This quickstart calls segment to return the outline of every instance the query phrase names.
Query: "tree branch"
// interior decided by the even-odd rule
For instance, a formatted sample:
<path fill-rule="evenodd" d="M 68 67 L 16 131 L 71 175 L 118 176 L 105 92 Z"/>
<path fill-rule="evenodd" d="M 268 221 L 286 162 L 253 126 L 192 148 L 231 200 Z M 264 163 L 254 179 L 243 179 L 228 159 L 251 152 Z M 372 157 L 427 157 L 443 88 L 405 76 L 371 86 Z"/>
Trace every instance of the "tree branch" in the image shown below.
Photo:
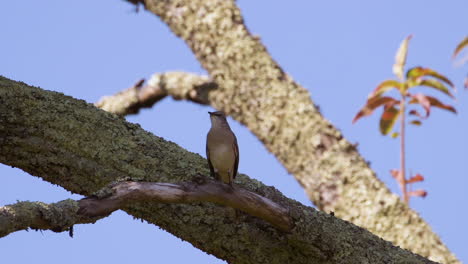
<path fill-rule="evenodd" d="M 459 263 L 454 255 L 450 252 L 422 218 L 399 200 L 375 175 L 353 145 L 343 138 L 342 134 L 322 116 L 312 102 L 308 91 L 293 81 L 270 56 L 257 37 L 252 36 L 245 26 L 241 13 L 233 0 L 181 0 L 175 1 L 139 0 L 132 3 L 143 3 L 146 9 L 160 17 L 174 33 L 185 41 L 219 88 L 209 93 L 209 102 L 214 108 L 222 110 L 249 128 L 277 158 L 305 189 L 310 199 L 322 210 L 335 212 L 338 216 L 368 229 L 382 237 L 431 259 L 445 263 Z"/>
<path fill-rule="evenodd" d="M 209 175 L 205 159 L 198 155 L 187 151 L 174 144 L 144 131 L 138 126 L 127 122 L 116 116 L 100 110 L 89 104 L 58 93 L 45 91 L 0 77 L 0 162 L 12 166 L 18 167 L 51 183 L 60 185 L 70 191 L 88 196 L 112 182 L 124 180 L 171 183 L 196 181 L 198 175 Z M 257 218 L 243 213 L 239 218 L 233 217 L 228 208 L 209 203 L 177 204 L 166 204 L 147 202 L 139 202 L 126 206 L 124 210 L 134 216 L 155 224 L 200 249 L 232 263 L 432 263 L 426 259 L 392 245 L 364 229 L 284 197 L 279 191 L 241 174 L 236 179 L 235 184 L 246 190 L 259 194 L 288 209 L 294 225 L 290 233 L 285 233 Z"/>
<path fill-rule="evenodd" d="M 39 230 L 50 230 L 57 232 L 70 231 L 70 235 L 72 235 L 72 227 L 76 224 L 93 223 L 102 217 L 89 217 L 76 214 L 76 213 L 79 208 L 78 202 L 70 199 L 47 205 L 41 202 L 21 202 L 11 205 L 0 207 L 0 237 L 4 237 L 11 233 L 22 230 L 32 229 Z"/>
<path fill-rule="evenodd" d="M 202 76 L 194 74 L 179 72 L 167 72 L 169 73 L 154 74 L 145 86 L 143 79 L 139 81 L 133 86 L 112 96 L 108 96 L 104 97 L 95 105 L 103 110 L 120 115 L 137 114 L 141 108 L 147 108 L 151 106 L 168 95 L 170 95 L 177 100 L 189 100 L 201 104 L 209 104 L 208 93 L 212 90 L 216 89 L 217 85 L 206 76 Z"/>
<path fill-rule="evenodd" d="M 227 206 L 241 210 L 249 214 L 263 219 L 282 231 L 289 232 L 292 227 L 292 220 L 287 209 L 279 205 L 268 199 L 251 192 L 235 186 L 231 187 L 214 180 L 205 179 L 201 177 L 197 179 L 197 183 L 188 182 L 176 184 L 168 183 L 140 182 L 122 182 L 115 185 L 111 188 L 112 195 L 104 198 L 89 198 L 81 200 L 79 213 L 91 217 L 108 215 L 116 210 L 124 208 L 124 206 L 140 201 L 147 201 L 163 203 L 179 203 L 212 202 L 218 204 Z"/>
<path fill-rule="evenodd" d="M 76 201 L 70 199 L 52 204 L 47 204 L 40 202 L 21 202 L 11 205 L 0 207 L 0 238 L 13 232 L 27 229 L 50 230 L 57 232 L 70 231 L 74 224 L 93 223 L 99 219 L 107 216 L 118 209 L 122 209 L 137 202 L 180 203 L 211 202 L 241 210 L 249 214 L 263 219 L 282 231 L 290 232 L 292 227 L 292 220 L 287 209 L 267 199 L 252 192 L 236 187 L 231 187 L 216 181 L 199 177 L 197 183 L 187 182 L 179 184 L 146 182 L 120 182 L 104 188 L 98 192 L 104 197 L 93 196 Z"/>

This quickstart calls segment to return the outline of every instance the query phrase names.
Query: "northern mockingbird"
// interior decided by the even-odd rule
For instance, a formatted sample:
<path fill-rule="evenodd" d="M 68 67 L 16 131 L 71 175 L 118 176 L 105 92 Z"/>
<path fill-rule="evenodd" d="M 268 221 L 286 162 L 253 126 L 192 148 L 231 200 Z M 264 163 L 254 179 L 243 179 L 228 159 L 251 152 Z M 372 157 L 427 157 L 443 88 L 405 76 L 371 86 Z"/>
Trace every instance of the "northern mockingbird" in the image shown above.
<path fill-rule="evenodd" d="M 233 180 L 237 175 L 239 160 L 239 151 L 236 137 L 231 130 L 224 113 L 220 111 L 215 112 L 209 112 L 211 121 L 211 128 L 207 135 L 206 148 L 206 153 L 211 175 L 214 178 L 232 186 Z"/>

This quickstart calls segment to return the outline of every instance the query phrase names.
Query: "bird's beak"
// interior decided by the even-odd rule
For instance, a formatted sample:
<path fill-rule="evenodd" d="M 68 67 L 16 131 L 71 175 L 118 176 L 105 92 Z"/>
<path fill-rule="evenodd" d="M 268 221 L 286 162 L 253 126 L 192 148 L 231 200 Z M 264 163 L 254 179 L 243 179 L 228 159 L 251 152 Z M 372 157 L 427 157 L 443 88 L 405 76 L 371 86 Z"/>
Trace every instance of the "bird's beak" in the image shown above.
<path fill-rule="evenodd" d="M 215 112 L 210 112 L 209 111 L 207 112 L 211 115 Z"/>

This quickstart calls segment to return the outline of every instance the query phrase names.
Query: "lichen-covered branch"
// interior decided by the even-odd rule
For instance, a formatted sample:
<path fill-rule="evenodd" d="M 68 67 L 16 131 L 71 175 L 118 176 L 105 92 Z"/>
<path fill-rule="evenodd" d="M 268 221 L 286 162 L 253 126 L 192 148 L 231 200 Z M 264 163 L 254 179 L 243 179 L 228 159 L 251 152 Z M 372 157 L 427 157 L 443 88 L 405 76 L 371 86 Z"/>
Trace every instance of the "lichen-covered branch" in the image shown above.
<path fill-rule="evenodd" d="M 175 144 L 153 135 L 115 115 L 102 111 L 87 103 L 55 92 L 46 91 L 0 77 L 0 162 L 23 170 L 75 193 L 89 196 L 112 182 L 128 180 L 137 181 L 176 183 L 185 182 L 195 182 L 200 175 L 209 175 L 206 160 L 196 154 L 188 152 Z M 234 184 L 242 188 L 260 195 L 289 210 L 289 214 L 293 222 L 293 228 L 287 233 L 277 229 L 259 218 L 244 214 L 232 215 L 232 209 L 210 203 L 177 204 L 138 202 L 127 205 L 124 210 L 134 216 L 155 224 L 200 249 L 232 263 L 432 263 L 426 259 L 392 245 L 362 228 L 284 197 L 280 192 L 240 173 Z"/>
<path fill-rule="evenodd" d="M 220 182 L 199 177 L 196 183 L 192 182 L 178 183 L 132 182 L 130 181 L 118 183 L 111 187 L 111 195 L 101 198 L 89 198 L 85 199 L 80 202 L 80 213 L 91 217 L 98 216 L 107 215 L 116 210 L 139 201 L 143 201 L 165 203 L 181 203 L 212 202 L 218 204 L 227 206 L 241 210 L 249 214 L 263 219 L 282 231 L 289 232 L 292 227 L 292 221 L 289 215 L 289 210 L 264 197 L 257 194 L 235 186 L 231 187 Z"/>
<path fill-rule="evenodd" d="M 336 128 L 323 118 L 311 100 L 309 92 L 291 79 L 271 57 L 257 37 L 252 36 L 245 26 L 241 13 L 234 0 L 173 0 L 169 1 L 151 0 L 133 0 L 132 3 L 143 3 L 144 7 L 161 18 L 175 34 L 184 40 L 219 88 L 209 93 L 209 101 L 214 108 L 222 110 L 248 127 L 295 177 L 304 188 L 314 204 L 324 211 L 334 211 L 338 216 L 368 229 L 384 238 L 429 258 L 445 263 L 459 263 L 430 227 L 419 215 L 401 202 L 375 175 L 353 145 L 348 142 Z"/>
<path fill-rule="evenodd" d="M 49 204 L 38 202 L 19 202 L 15 204 L 0 207 L 0 237 L 3 237 L 9 234 L 17 231 L 30 229 L 41 230 L 50 230 L 57 232 L 70 231 L 71 235 L 72 226 L 76 224 L 93 223 L 102 217 L 90 217 L 76 214 L 79 208 L 79 202 L 69 199 L 57 203 Z"/>
<path fill-rule="evenodd" d="M 238 187 L 231 187 L 216 181 L 200 177 L 195 182 L 187 182 L 178 184 L 147 182 L 120 182 L 104 188 L 98 192 L 104 197 L 93 196 L 77 201 L 69 199 L 57 203 L 47 204 L 40 202 L 19 202 L 15 204 L 0 207 L 0 238 L 13 232 L 30 229 L 41 230 L 51 230 L 55 232 L 71 231 L 74 224 L 93 223 L 99 219 L 106 216 L 119 209 L 123 209 L 128 206 L 139 201 L 166 203 L 182 203 L 211 202 L 232 207 L 263 219 L 282 231 L 289 232 L 292 227 L 292 220 L 289 215 L 289 211 L 268 199 Z"/>
<path fill-rule="evenodd" d="M 103 97 L 100 101 L 96 103 L 96 106 L 104 110 L 120 115 L 137 114 L 141 108 L 151 107 L 154 104 L 168 95 L 172 96 L 175 100 L 189 100 L 201 104 L 209 104 L 208 94 L 210 91 L 216 89 L 217 85 L 206 76 L 199 75 L 181 72 L 166 72 L 168 73 L 154 74 L 146 84 L 141 80 L 131 87 L 112 96 Z"/>

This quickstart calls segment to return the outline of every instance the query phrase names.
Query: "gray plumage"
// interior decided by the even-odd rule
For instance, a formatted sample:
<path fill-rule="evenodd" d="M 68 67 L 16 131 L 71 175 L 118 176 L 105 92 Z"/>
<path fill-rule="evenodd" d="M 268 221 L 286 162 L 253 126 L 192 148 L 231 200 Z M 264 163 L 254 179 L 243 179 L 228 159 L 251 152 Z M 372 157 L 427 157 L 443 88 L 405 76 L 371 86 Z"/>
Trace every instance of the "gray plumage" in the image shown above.
<path fill-rule="evenodd" d="M 207 135 L 206 150 L 207 159 L 210 168 L 211 176 L 225 183 L 232 185 L 233 181 L 237 174 L 239 159 L 239 151 L 236 137 L 231 130 L 224 113 L 220 111 L 215 112 L 209 112 L 211 121 L 211 128 Z"/>

